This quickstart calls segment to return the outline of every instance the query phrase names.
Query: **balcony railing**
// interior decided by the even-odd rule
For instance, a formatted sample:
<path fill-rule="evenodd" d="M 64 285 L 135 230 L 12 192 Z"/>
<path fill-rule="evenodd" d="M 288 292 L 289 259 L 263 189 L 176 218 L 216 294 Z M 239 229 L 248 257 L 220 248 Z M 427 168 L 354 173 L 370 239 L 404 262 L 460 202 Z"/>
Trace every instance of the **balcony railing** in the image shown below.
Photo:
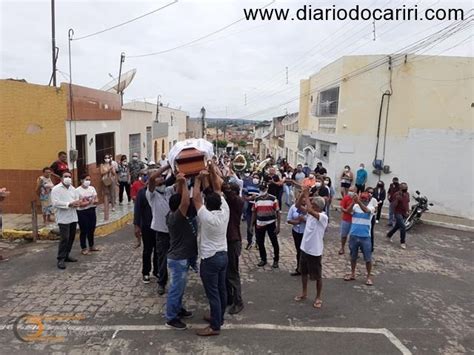
<path fill-rule="evenodd" d="M 336 129 L 336 118 L 320 118 L 318 119 L 319 123 L 318 125 L 319 127 L 319 132 L 324 133 L 335 133 Z"/>

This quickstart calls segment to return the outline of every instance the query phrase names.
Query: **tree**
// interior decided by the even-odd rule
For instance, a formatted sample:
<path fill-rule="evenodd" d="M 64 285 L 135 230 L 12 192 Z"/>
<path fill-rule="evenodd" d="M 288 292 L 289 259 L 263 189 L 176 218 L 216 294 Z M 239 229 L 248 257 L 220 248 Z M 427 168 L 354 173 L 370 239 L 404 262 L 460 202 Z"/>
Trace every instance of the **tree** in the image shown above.
<path fill-rule="evenodd" d="M 226 148 L 228 143 L 226 140 L 218 140 L 218 148 Z M 213 146 L 217 145 L 216 144 L 216 142 L 214 139 L 212 142 Z"/>
<path fill-rule="evenodd" d="M 242 147 L 246 147 L 247 146 L 247 142 L 245 140 L 241 140 L 238 142 L 238 146 Z"/>

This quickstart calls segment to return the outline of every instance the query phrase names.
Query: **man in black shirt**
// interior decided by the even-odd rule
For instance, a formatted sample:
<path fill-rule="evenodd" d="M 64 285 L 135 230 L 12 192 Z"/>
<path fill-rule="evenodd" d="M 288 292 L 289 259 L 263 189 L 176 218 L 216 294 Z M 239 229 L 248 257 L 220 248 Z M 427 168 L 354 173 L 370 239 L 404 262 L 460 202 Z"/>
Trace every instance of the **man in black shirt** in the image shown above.
<path fill-rule="evenodd" d="M 326 200 L 326 204 L 329 200 L 329 197 L 330 193 L 329 188 L 325 185 L 323 181 L 323 177 L 321 175 L 317 175 L 315 178 L 315 185 L 311 188 L 310 192 L 310 196 L 313 197 L 319 196 L 324 198 Z"/>
<path fill-rule="evenodd" d="M 171 196 L 169 202 L 170 211 L 166 217 L 166 222 L 168 227 L 170 238 L 170 246 L 167 256 L 167 264 L 170 276 L 170 283 L 166 306 L 166 326 L 179 330 L 187 329 L 187 325 L 180 320 L 184 318 L 189 318 L 193 316 L 192 312 L 187 311 L 182 304 L 183 295 L 186 287 L 188 270 L 192 261 L 197 255 L 197 232 L 192 222 L 187 216 L 190 201 L 189 192 L 186 184 L 186 180 L 183 174 L 179 174 L 176 178 L 177 188 L 177 193 Z"/>
<path fill-rule="evenodd" d="M 324 169 L 322 162 L 318 162 L 316 167 L 314 171 L 315 173 L 315 175 L 326 175 L 327 173 L 327 171 L 325 167 Z"/>
<path fill-rule="evenodd" d="M 146 185 L 137 194 L 134 207 L 134 217 L 135 235 L 137 239 L 137 247 L 140 247 L 140 237 L 143 242 L 142 268 L 143 282 L 146 284 L 150 283 L 150 273 L 153 263 L 153 273 L 156 277 L 158 274 L 158 270 L 156 246 L 156 232 L 151 229 L 152 213 L 151 209 L 146 197 Z"/>

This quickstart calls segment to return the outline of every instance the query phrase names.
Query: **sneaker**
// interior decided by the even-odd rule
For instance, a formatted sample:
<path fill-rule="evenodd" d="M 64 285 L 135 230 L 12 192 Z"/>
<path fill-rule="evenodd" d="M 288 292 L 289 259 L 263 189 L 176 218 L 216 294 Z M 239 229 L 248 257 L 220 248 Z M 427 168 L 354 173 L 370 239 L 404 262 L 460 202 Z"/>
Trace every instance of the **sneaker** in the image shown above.
<path fill-rule="evenodd" d="M 401 247 L 402 249 L 406 249 L 406 244 L 405 243 L 401 243 Z"/>
<path fill-rule="evenodd" d="M 210 326 L 203 329 L 200 329 L 196 331 L 196 335 L 201 336 L 216 336 L 220 334 L 220 331 L 218 330 L 213 330 Z"/>
<path fill-rule="evenodd" d="M 246 247 L 245 248 L 246 250 L 250 250 L 254 244 L 253 240 L 252 242 L 248 242 Z"/>
<path fill-rule="evenodd" d="M 376 224 L 380 223 L 379 222 L 379 220 L 376 220 Z"/>
<path fill-rule="evenodd" d="M 276 268 L 274 269 L 279 268 L 279 265 L 277 261 L 274 261 L 272 265 L 272 268 Z"/>
<path fill-rule="evenodd" d="M 244 305 L 242 304 L 235 304 L 231 306 L 228 312 L 231 315 L 240 313 L 244 308 Z"/>
<path fill-rule="evenodd" d="M 392 244 L 393 242 L 392 237 L 387 234 L 386 237 Z"/>
<path fill-rule="evenodd" d="M 291 273 L 290 272 L 290 276 L 299 276 L 302 274 L 297 270 Z"/>
<path fill-rule="evenodd" d="M 148 275 L 143 275 L 143 279 L 142 279 L 144 284 L 149 284 L 150 282 L 150 276 Z"/>
<path fill-rule="evenodd" d="M 257 265 L 258 267 L 262 267 L 266 265 L 268 263 L 265 261 L 261 260 Z"/>
<path fill-rule="evenodd" d="M 66 266 L 64 260 L 59 260 L 57 263 L 57 267 L 60 269 L 66 269 Z"/>
<path fill-rule="evenodd" d="M 175 319 L 168 321 L 165 324 L 166 327 L 171 328 L 177 330 L 185 330 L 187 329 L 187 325 L 180 320 L 179 318 L 175 318 Z"/>
<path fill-rule="evenodd" d="M 189 311 L 185 310 L 187 309 L 182 308 L 180 312 L 179 311 L 178 316 L 181 320 L 182 319 L 192 318 L 193 316 L 193 312 Z"/>
<path fill-rule="evenodd" d="M 157 294 L 161 296 L 165 294 L 166 290 L 165 291 L 165 286 L 159 285 L 158 284 L 158 289 L 157 292 L 159 293 Z"/>
<path fill-rule="evenodd" d="M 74 258 L 70 257 L 67 257 L 65 260 L 65 262 L 77 262 L 78 260 Z"/>

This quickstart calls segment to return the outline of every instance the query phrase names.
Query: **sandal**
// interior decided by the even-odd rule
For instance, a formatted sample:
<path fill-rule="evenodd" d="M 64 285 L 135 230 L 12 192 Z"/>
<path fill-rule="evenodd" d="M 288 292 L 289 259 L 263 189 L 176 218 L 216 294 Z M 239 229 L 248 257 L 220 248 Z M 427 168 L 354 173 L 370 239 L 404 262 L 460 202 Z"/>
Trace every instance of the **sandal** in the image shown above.
<path fill-rule="evenodd" d="M 89 251 L 92 252 L 96 252 L 101 251 L 101 249 L 94 247 L 89 248 Z"/>
<path fill-rule="evenodd" d="M 307 296 L 295 296 L 294 299 L 296 302 L 300 302 L 306 300 Z"/>
<path fill-rule="evenodd" d="M 373 286 L 373 281 L 369 278 L 367 279 L 365 284 L 368 286 Z"/>
<path fill-rule="evenodd" d="M 355 276 L 352 275 L 352 274 L 348 274 L 344 276 L 344 281 L 352 281 L 356 279 Z"/>
<path fill-rule="evenodd" d="M 344 250 L 342 249 L 340 249 L 338 253 L 339 255 L 343 255 L 344 254 Z"/>
<path fill-rule="evenodd" d="M 318 299 L 313 303 L 313 307 L 316 309 L 321 309 L 322 307 L 322 300 Z"/>
<path fill-rule="evenodd" d="M 88 255 L 89 253 L 90 252 L 86 249 L 82 249 L 84 250 L 81 250 L 81 254 L 84 255 Z"/>

